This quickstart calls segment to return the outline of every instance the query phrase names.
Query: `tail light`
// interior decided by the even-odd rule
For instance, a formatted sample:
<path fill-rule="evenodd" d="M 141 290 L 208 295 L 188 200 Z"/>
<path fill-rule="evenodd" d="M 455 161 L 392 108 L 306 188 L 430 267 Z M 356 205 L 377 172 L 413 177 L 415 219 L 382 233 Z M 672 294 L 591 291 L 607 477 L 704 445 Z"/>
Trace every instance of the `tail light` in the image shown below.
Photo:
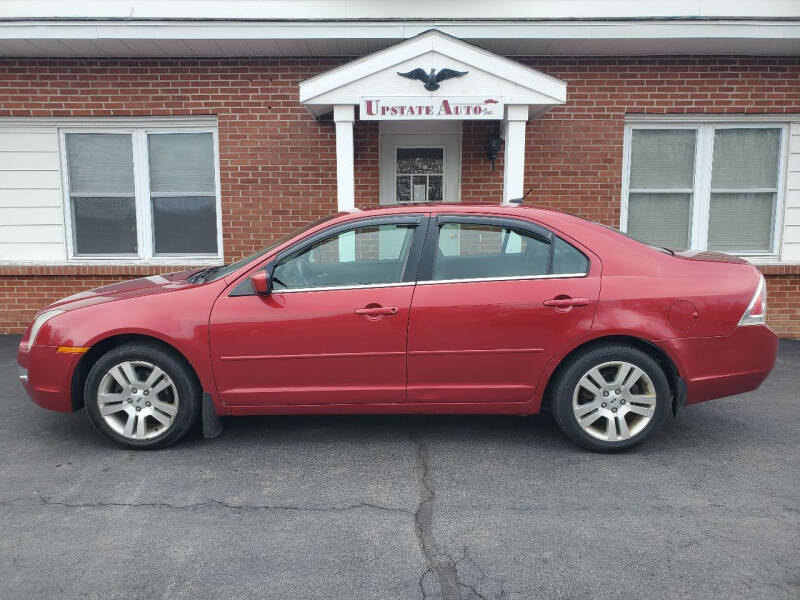
<path fill-rule="evenodd" d="M 762 275 L 757 289 L 746 310 L 738 324 L 739 326 L 750 325 L 761 325 L 765 324 L 765 320 L 767 307 L 767 291 L 764 277 Z"/>

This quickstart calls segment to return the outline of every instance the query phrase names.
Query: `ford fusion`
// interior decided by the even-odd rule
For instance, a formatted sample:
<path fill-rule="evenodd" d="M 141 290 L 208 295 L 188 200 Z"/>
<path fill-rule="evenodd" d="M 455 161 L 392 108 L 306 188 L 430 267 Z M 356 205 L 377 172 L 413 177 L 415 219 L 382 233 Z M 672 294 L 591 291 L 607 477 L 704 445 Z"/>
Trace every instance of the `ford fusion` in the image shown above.
<path fill-rule="evenodd" d="M 604 452 L 629 448 L 653 436 L 669 416 L 687 405 L 757 389 L 776 362 L 777 338 L 765 324 L 766 294 L 764 278 L 747 262 L 727 254 L 659 249 L 645 245 L 606 227 L 560 212 L 521 205 L 408 205 L 343 213 L 313 224 L 243 260 L 229 265 L 137 279 L 102 287 L 60 300 L 39 312 L 21 340 L 18 357 L 20 379 L 32 400 L 44 408 L 66 412 L 84 409 L 97 430 L 115 442 L 134 448 L 156 448 L 176 442 L 200 421 L 209 437 L 220 430 L 220 416 L 271 414 L 435 413 L 531 415 L 549 409 L 566 436 L 587 449 Z"/>

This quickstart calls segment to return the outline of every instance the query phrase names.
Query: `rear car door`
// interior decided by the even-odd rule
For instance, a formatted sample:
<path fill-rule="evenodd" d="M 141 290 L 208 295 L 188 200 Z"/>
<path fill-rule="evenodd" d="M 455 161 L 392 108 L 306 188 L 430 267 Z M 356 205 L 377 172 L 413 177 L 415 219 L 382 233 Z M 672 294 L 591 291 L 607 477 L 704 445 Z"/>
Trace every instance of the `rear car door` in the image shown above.
<path fill-rule="evenodd" d="M 596 257 L 540 226 L 526 220 L 474 215 L 440 215 L 431 219 L 418 281 L 411 309 L 408 344 L 408 400 L 413 403 L 484 403 L 525 402 L 532 400 L 541 372 L 558 349 L 591 328 L 600 289 L 600 264 Z"/>
<path fill-rule="evenodd" d="M 211 313 L 211 353 L 217 388 L 224 403 L 244 409 L 261 406 L 405 402 L 407 323 L 424 233 L 423 215 L 404 215 L 360 220 L 326 230 L 282 252 L 267 268 L 271 276 L 272 290 L 268 296 L 253 294 L 248 281 L 218 299 Z"/>

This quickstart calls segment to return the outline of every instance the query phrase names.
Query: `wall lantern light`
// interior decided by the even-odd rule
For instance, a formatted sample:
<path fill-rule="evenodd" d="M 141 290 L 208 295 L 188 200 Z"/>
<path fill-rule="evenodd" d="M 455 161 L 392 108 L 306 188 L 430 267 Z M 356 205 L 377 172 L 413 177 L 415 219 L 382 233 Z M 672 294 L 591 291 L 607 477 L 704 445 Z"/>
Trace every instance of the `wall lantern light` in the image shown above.
<path fill-rule="evenodd" d="M 487 158 L 491 161 L 492 167 L 492 171 L 494 171 L 495 161 L 498 155 L 502 142 L 499 127 L 496 127 L 489 136 L 487 147 Z"/>

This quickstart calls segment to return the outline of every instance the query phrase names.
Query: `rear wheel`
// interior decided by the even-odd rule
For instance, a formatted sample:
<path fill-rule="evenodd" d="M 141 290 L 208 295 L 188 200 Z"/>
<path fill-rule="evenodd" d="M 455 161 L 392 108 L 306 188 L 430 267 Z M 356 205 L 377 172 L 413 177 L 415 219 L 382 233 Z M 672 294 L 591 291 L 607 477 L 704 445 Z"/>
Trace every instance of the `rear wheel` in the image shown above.
<path fill-rule="evenodd" d="M 99 431 L 114 441 L 126 446 L 141 449 L 164 447 L 183 437 L 197 420 L 199 413 L 200 388 L 192 372 L 180 357 L 156 345 L 141 343 L 131 343 L 114 348 L 100 358 L 89 372 L 85 387 L 85 404 L 90 420 Z"/>
<path fill-rule="evenodd" d="M 657 362 L 647 354 L 633 347 L 616 345 L 591 349 L 571 360 L 559 374 L 552 388 L 552 406 L 555 419 L 562 431 L 575 442 L 590 450 L 606 452 L 626 449 L 645 441 L 662 426 L 669 412 L 671 396 L 667 378 Z"/>

